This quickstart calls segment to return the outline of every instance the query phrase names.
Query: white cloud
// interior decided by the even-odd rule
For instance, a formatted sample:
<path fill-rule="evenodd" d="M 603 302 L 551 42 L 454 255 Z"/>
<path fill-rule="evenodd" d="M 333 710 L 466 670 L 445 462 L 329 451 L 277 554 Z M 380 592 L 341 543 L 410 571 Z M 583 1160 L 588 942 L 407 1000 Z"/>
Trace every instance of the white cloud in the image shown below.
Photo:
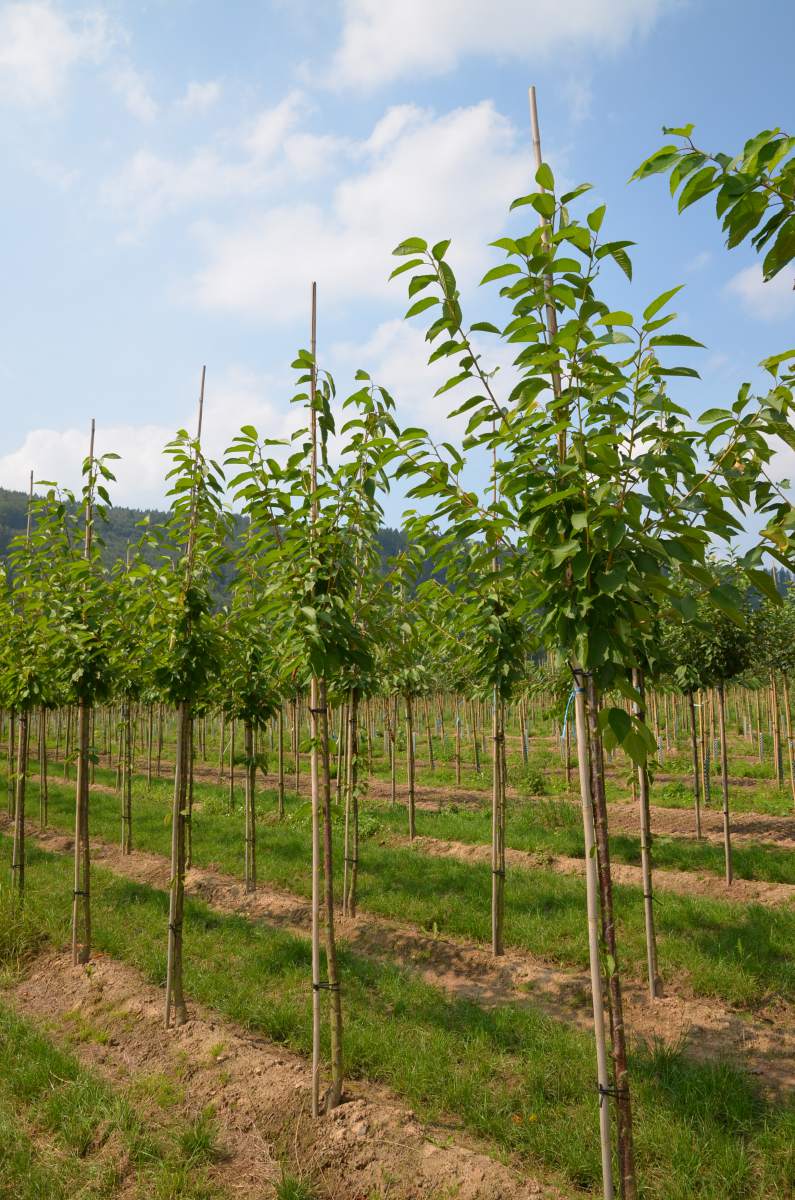
<path fill-rule="evenodd" d="M 725 291 L 729 294 L 737 297 L 748 315 L 761 321 L 779 321 L 795 316 L 795 271 L 789 268 L 783 270 L 769 282 L 764 281 L 761 267 L 755 264 L 740 271 L 726 284 Z"/>
<path fill-rule="evenodd" d="M 407 75 L 440 75 L 453 69 L 462 58 L 472 55 L 504 57 L 528 62 L 537 61 L 559 49 L 614 50 L 628 43 L 635 35 L 645 33 L 670 0 L 505 0 L 431 0 L 344 0 L 342 36 L 325 80 L 332 86 L 376 87 Z"/>
<path fill-rule="evenodd" d="M 137 119 L 147 123 L 153 121 L 158 113 L 158 107 L 149 90 L 143 76 L 129 64 L 122 64 L 114 69 L 109 76 L 110 85 L 115 93 L 119 96 L 128 112 Z"/>
<path fill-rule="evenodd" d="M 287 381 L 278 381 L 242 368 L 231 368 L 216 380 L 208 372 L 203 427 L 203 446 L 212 457 L 220 458 L 242 424 L 254 424 L 263 436 L 281 438 L 290 434 L 300 415 L 281 404 L 280 397 L 285 394 Z M 115 504 L 143 507 L 163 505 L 168 487 L 164 478 L 171 464 L 162 451 L 180 426 L 194 430 L 196 418 L 195 407 L 189 403 L 172 426 L 158 423 L 97 425 L 96 450 L 98 454 L 114 451 L 123 455 L 119 461 L 111 465 L 117 481 L 109 490 Z M 30 469 L 36 480 L 52 480 L 77 492 L 81 485 L 81 465 L 88 449 L 88 430 L 43 428 L 30 431 L 18 448 L 0 458 L 0 478 L 6 487 L 27 490 Z"/>
<path fill-rule="evenodd" d="M 369 373 L 374 383 L 385 387 L 395 401 L 398 420 L 403 425 L 417 425 L 426 429 L 435 437 L 443 435 L 448 439 L 462 434 L 469 419 L 467 415 L 449 420 L 448 415 L 476 390 L 464 384 L 439 396 L 434 394 L 457 370 L 455 358 L 427 364 L 430 349 L 421 323 L 392 319 L 381 323 L 366 341 L 334 343 L 330 348 L 328 358 L 332 371 L 340 377 L 351 377 L 360 367 Z M 475 343 L 475 350 L 482 355 L 482 366 L 487 373 L 499 369 L 491 384 L 498 402 L 505 402 L 517 378 L 516 370 L 512 365 L 513 354 L 504 345 Z"/>
<path fill-rule="evenodd" d="M 306 98 L 302 92 L 294 90 L 276 105 L 263 111 L 255 118 L 243 139 L 243 144 L 253 159 L 262 160 L 271 158 L 276 154 L 287 135 L 297 124 L 307 108 Z"/>
<path fill-rule="evenodd" d="M 591 117 L 593 106 L 593 91 L 590 79 L 582 76 L 572 76 L 563 84 L 563 94 L 568 106 L 570 119 L 573 124 L 580 124 Z"/>
<path fill-rule="evenodd" d="M 685 270 L 691 273 L 699 272 L 707 266 L 712 258 L 712 254 L 708 251 L 704 250 L 697 253 L 685 266 Z"/>
<path fill-rule="evenodd" d="M 325 208 L 314 201 L 276 205 L 263 215 L 232 228 L 208 221 L 195 227 L 208 261 L 191 284 L 190 293 L 204 307 L 287 320 L 306 311 L 308 281 L 318 279 L 322 305 L 386 296 L 391 248 L 405 236 L 419 234 L 431 240 L 453 236 L 455 268 L 465 283 L 484 267 L 486 243 L 503 229 L 507 201 L 519 193 L 528 181 L 529 159 L 526 143 L 489 101 L 438 116 L 424 110 L 385 116 L 369 139 L 350 149 L 350 157 L 363 165 L 336 183 Z"/>
<path fill-rule="evenodd" d="M 112 42 L 107 20 L 99 9 L 69 14 L 46 0 L 21 0 L 3 6 L 0 12 L 0 99 L 31 107 L 50 104 L 59 98 L 67 83 L 71 71 L 83 61 L 97 62 L 105 56 Z"/>
<path fill-rule="evenodd" d="M 205 113 L 217 103 L 220 98 L 222 90 L 221 84 L 215 80 L 204 82 L 190 81 L 183 96 L 177 102 L 177 108 L 183 112 L 191 115 Z"/>
<path fill-rule="evenodd" d="M 263 111 L 241 129 L 211 145 L 201 146 L 191 156 L 181 160 L 163 156 L 148 149 L 138 150 L 115 176 L 105 181 L 101 193 L 104 201 L 129 224 L 124 238 L 136 237 L 155 221 L 182 210 L 217 204 L 223 201 L 240 200 L 268 192 L 272 198 L 279 188 L 287 184 L 291 186 L 317 178 L 329 169 L 336 159 L 349 153 L 349 140 L 332 135 L 319 135 L 297 129 L 298 123 L 308 108 L 302 92 L 291 92 L 279 104 Z"/>

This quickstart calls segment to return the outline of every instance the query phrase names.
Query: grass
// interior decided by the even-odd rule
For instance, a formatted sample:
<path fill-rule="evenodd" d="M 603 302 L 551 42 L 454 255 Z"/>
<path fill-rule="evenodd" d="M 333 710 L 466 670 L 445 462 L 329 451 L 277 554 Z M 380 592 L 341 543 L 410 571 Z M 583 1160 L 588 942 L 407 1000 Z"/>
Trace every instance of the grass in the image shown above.
<path fill-rule="evenodd" d="M 381 1081 L 399 1093 L 425 1119 L 445 1119 L 489 1140 L 498 1152 L 519 1157 L 529 1168 L 558 1170 L 575 1186 L 596 1192 L 600 1177 L 592 1043 L 589 1037 L 527 1007 L 509 1006 L 487 1011 L 468 1001 L 451 999 L 407 971 L 343 952 L 340 956 L 344 990 L 346 1064 L 349 1075 Z M 631 1062 L 639 1168 L 647 1200 L 784 1200 L 795 1186 L 795 1109 L 788 1103 L 766 1104 L 748 1077 L 721 1063 L 695 1063 L 674 1048 L 637 1048 Z M 308 940 L 235 916 L 220 915 L 196 900 L 186 904 L 186 989 L 191 1000 L 204 1002 L 244 1026 L 306 1054 L 311 1044 Z M 168 900 L 166 893 L 93 869 L 93 915 L 97 950 L 133 964 L 154 984 L 164 983 Z M 30 854 L 28 905 L 56 945 L 67 942 L 70 865 L 65 858 L 35 850 Z"/>
<path fill-rule="evenodd" d="M 776 998 L 795 999 L 795 962 L 790 951 L 795 939 L 795 912 L 784 907 L 766 908 L 668 892 L 659 894 L 656 908 L 660 963 L 664 978 L 686 979 L 695 994 L 718 997 L 729 1004 L 752 1008 Z M 490 942 L 490 865 L 424 855 L 415 848 L 393 845 L 378 837 L 376 824 L 359 857 L 360 907 L 376 914 L 479 943 Z M 588 960 L 583 879 L 542 868 L 512 871 L 506 893 L 506 943 L 527 950 L 551 963 L 587 969 Z M 301 803 L 291 809 L 291 820 L 261 825 L 258 865 L 261 881 L 304 896 L 311 894 L 307 833 L 308 805 Z M 193 819 L 193 862 L 239 876 L 242 872 L 242 818 L 239 812 L 229 815 L 208 789 L 201 811 Z M 614 887 L 623 967 L 639 979 L 645 972 L 645 938 L 641 889 L 634 886 Z M 135 789 L 133 842 L 140 848 L 168 855 L 170 836 L 164 802 Z M 94 792 L 91 807 L 91 832 L 113 842 L 118 837 L 118 799 L 105 793 Z M 50 818 L 57 827 L 70 828 L 73 801 L 71 790 L 55 785 L 50 790 Z M 551 802 L 542 800 L 540 827 L 556 818 Z M 442 819 L 424 811 L 418 814 L 421 833 Z M 337 830 L 335 863 L 341 864 L 341 846 Z M 385 827 L 390 818 L 381 811 Z"/>
<path fill-rule="evenodd" d="M 148 1200 L 214 1200 L 224 1194 L 209 1181 L 205 1167 L 218 1155 L 214 1129 L 209 1114 L 203 1114 L 193 1122 L 161 1121 L 153 1130 L 148 1111 L 80 1066 L 74 1056 L 56 1046 L 31 1024 L 0 1003 L 0 1052 L 4 1064 L 0 1079 L 0 1196 L 12 1200 L 110 1200 L 121 1192 Z"/>

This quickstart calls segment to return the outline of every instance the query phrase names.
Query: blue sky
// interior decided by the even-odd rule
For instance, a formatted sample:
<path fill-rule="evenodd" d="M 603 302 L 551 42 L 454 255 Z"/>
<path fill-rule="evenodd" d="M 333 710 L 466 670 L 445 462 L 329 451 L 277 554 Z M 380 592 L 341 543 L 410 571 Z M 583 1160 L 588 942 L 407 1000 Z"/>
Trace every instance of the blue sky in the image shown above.
<path fill-rule="evenodd" d="M 474 284 L 494 258 L 486 244 L 505 230 L 507 205 L 532 179 L 526 88 L 537 85 L 545 155 L 566 181 L 590 180 L 608 207 L 609 236 L 634 239 L 635 281 L 629 293 L 616 281 L 616 300 L 637 310 L 662 290 L 682 282 L 679 326 L 709 347 L 689 360 L 702 371 L 702 383 L 683 383 L 681 397 L 696 410 L 729 399 L 763 356 L 794 344 L 795 316 L 792 275 L 763 286 L 748 248 L 727 253 L 709 204 L 678 217 L 662 180 L 626 186 L 633 168 L 661 142 L 661 125 L 694 121 L 701 145 L 730 152 L 762 127 L 795 127 L 791 64 L 795 17 L 791 1 L 771 0 L 755 9 L 731 0 L 314 0 L 110 0 L 106 3 L 22 0 L 0 4 L 0 102 L 2 219 L 0 485 L 25 487 L 28 471 L 75 485 L 92 415 L 97 418 L 99 447 L 122 453 L 116 502 L 154 504 L 164 495 L 162 447 L 176 428 L 192 420 L 200 368 L 208 366 L 207 439 L 220 452 L 242 422 L 254 423 L 264 436 L 281 436 L 290 428 L 291 357 L 307 340 L 309 281 L 320 281 L 319 356 L 346 395 L 359 365 L 395 392 L 402 421 L 441 431 L 449 398 L 431 399 L 438 379 L 425 369 L 421 330 L 403 325 L 404 287 L 387 283 L 391 247 L 406 235 L 453 236 L 452 254 L 473 319 L 491 309 Z"/>

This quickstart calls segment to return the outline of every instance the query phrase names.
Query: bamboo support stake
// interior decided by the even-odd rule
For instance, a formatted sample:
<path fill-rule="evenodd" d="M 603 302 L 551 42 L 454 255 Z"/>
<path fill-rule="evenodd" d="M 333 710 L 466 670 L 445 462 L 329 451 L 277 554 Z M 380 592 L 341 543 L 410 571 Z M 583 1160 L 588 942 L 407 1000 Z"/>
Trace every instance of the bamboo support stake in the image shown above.
<path fill-rule="evenodd" d="M 642 880 L 647 958 L 648 983 L 651 1000 L 663 994 L 659 975 L 654 910 L 653 884 L 651 854 L 651 839 L 648 771 L 644 765 L 638 769 L 639 790 L 640 836 Z M 641 699 L 633 702 L 633 710 L 636 717 L 645 722 L 644 685 L 643 674 L 637 667 L 632 670 L 632 682 Z"/>
<path fill-rule="evenodd" d="M 183 698 L 177 708 L 174 791 L 172 809 L 171 872 L 169 901 L 166 994 L 165 999 L 165 1027 L 182 1025 L 188 1017 L 183 990 L 182 956 L 183 952 L 184 886 L 186 866 L 186 831 L 192 771 L 192 715 L 189 702 Z M 188 540 L 186 551 L 186 570 L 189 583 L 195 548 L 197 503 L 195 492 L 191 500 Z M 198 448 L 201 439 L 206 370 L 203 366 L 201 375 L 196 442 Z"/>
<path fill-rule="evenodd" d="M 89 801 L 89 771 L 91 708 L 85 697 L 80 697 L 78 704 L 77 737 L 78 751 L 75 812 L 74 873 L 72 917 L 72 962 L 75 966 L 89 961 L 91 952 L 90 887 L 90 853 L 88 811 Z M 93 526 L 93 513 L 89 491 L 86 510 L 84 541 L 84 558 L 88 561 L 91 555 Z M 95 434 L 95 422 L 92 418 L 89 451 L 89 470 L 93 469 Z"/>
<path fill-rule="evenodd" d="M 604 1200 L 613 1200 L 614 1194 L 613 1180 L 610 1111 L 606 1101 L 610 1086 L 602 988 L 600 950 L 599 890 L 596 860 L 596 846 L 593 803 L 591 791 L 590 765 L 584 681 L 581 672 L 575 671 L 574 703 L 578 767 L 581 797 L 584 835 L 586 898 L 590 976 L 597 1065 L 597 1084 L 599 1092 L 599 1117 Z"/>

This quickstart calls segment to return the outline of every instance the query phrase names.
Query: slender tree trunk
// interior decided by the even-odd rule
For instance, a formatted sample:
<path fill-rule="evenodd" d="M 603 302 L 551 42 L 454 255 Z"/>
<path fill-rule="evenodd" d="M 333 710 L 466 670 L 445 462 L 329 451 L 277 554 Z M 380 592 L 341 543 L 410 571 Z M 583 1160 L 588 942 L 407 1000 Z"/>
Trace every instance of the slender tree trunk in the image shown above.
<path fill-rule="evenodd" d="M 772 670 L 770 678 L 771 717 L 773 740 L 773 748 L 775 777 L 779 788 L 783 788 L 784 783 L 782 754 L 781 747 L 781 735 L 778 690 L 776 673 Z"/>
<path fill-rule="evenodd" d="M 163 738 L 164 734 L 163 725 L 164 712 L 162 702 L 158 706 L 158 727 L 157 750 L 156 773 L 159 780 L 161 773 L 161 764 L 163 745 Z"/>
<path fill-rule="evenodd" d="M 63 770 L 63 780 L 69 780 L 69 762 L 72 750 L 73 709 L 71 705 L 67 705 L 66 713 L 65 744 Z"/>
<path fill-rule="evenodd" d="M 182 700 L 177 708 L 174 791 L 172 813 L 171 874 L 169 911 L 166 993 L 165 1000 L 165 1027 L 180 1026 L 187 1020 L 187 1010 L 184 998 L 182 961 L 183 957 L 184 889 L 186 862 L 186 836 L 191 718 L 189 704 Z"/>
<path fill-rule="evenodd" d="M 41 704 L 39 712 L 39 766 L 40 788 L 40 829 L 45 829 L 48 822 L 48 760 L 47 737 L 47 708 Z"/>
<path fill-rule="evenodd" d="M 217 782 L 219 787 L 223 784 L 223 779 L 224 756 L 225 750 L 225 713 L 222 709 L 220 720 L 220 736 L 218 762 L 218 769 Z"/>
<path fill-rule="evenodd" d="M 130 701 L 125 698 L 123 705 L 123 736 L 124 740 L 123 763 L 122 796 L 122 834 L 121 845 L 122 853 L 126 855 L 130 854 L 132 850 L 132 773 L 131 720 Z"/>
<path fill-rule="evenodd" d="M 414 743 L 413 708 L 411 694 L 406 693 L 405 700 L 406 728 L 406 751 L 408 800 L 409 834 L 410 840 L 414 839 L 416 835 L 415 796 L 415 766 Z"/>
<path fill-rule="evenodd" d="M 257 766 L 254 742 L 254 734 L 253 723 L 247 719 L 244 724 L 244 738 L 246 765 L 245 788 L 245 889 L 247 893 L 255 891 L 256 887 L 256 772 Z"/>
<path fill-rule="evenodd" d="M 612 1166 L 612 1155 L 610 1109 L 607 1103 L 610 1087 L 601 969 L 599 904 L 599 884 L 596 857 L 596 848 L 585 687 L 583 673 L 575 671 L 574 700 L 579 772 L 584 834 L 586 894 L 590 974 L 597 1070 L 602 1171 L 604 1200 L 613 1200 L 614 1194 Z"/>
<path fill-rule="evenodd" d="M 283 704 L 280 702 L 278 713 L 278 812 L 279 821 L 285 818 L 285 782 L 284 759 L 284 715 Z"/>
<path fill-rule="evenodd" d="M 390 708 L 390 727 L 389 731 L 390 745 L 390 788 L 391 804 L 394 806 L 397 802 L 397 737 L 398 715 L 398 697 L 394 696 L 394 709 Z"/>
<path fill-rule="evenodd" d="M 794 806 L 795 804 L 795 757 L 793 743 L 793 733 L 791 704 L 788 673 L 783 671 L 782 677 L 784 709 L 788 754 L 788 760 L 791 794 Z"/>
<path fill-rule="evenodd" d="M 428 699 L 424 700 L 424 712 L 426 721 L 427 739 L 429 762 L 429 768 L 432 773 L 435 769 L 435 764 L 433 742 L 433 738 Z"/>
<path fill-rule="evenodd" d="M 728 758 L 726 732 L 724 684 L 720 683 L 717 690 L 718 698 L 718 713 L 720 737 L 721 767 L 723 814 L 723 826 L 726 882 L 729 886 L 733 880 L 733 870 L 730 828 L 728 771 Z"/>
<path fill-rule="evenodd" d="M 358 775 L 358 720 L 359 698 L 356 688 L 350 691 L 350 699 L 347 708 L 346 757 L 345 815 L 345 855 L 343 885 L 343 914 L 352 918 L 356 916 L 359 846 Z"/>
<path fill-rule="evenodd" d="M 598 725 L 598 702 L 593 678 L 588 676 L 588 702 L 593 794 L 603 940 L 606 953 L 607 973 L 607 992 L 611 1032 L 617 1120 L 617 1150 L 623 1200 L 637 1200 L 632 1116 L 622 995 L 613 900 L 603 754 Z"/>
<path fill-rule="evenodd" d="M 655 999 L 663 993 L 659 972 L 653 902 L 653 884 L 651 850 L 652 843 L 649 792 L 649 778 L 647 769 L 644 765 L 638 768 L 640 824 L 640 839 L 645 928 L 647 955 L 647 967 L 650 998 Z M 633 706 L 636 717 L 641 721 L 645 721 L 644 688 L 643 672 L 633 667 L 632 676 L 633 686 L 641 698 L 639 702 L 634 702 Z"/>
<path fill-rule="evenodd" d="M 89 810 L 89 774 L 91 707 L 87 700 L 80 699 L 77 712 L 77 737 L 78 747 L 75 816 L 73 904 L 72 913 L 72 965 L 85 964 L 91 959 L 90 877 Z"/>
<path fill-rule="evenodd" d="M 18 726 L 18 741 L 15 780 L 14 828 L 12 853 L 11 876 L 12 885 L 21 900 L 23 896 L 25 884 L 25 810 L 29 729 L 30 714 L 26 706 L 19 711 Z"/>
<path fill-rule="evenodd" d="M 154 729 L 154 716 L 152 703 L 147 705 L 147 766 L 146 770 L 147 778 L 147 787 L 151 789 L 152 779 L 153 757 Z"/>
<path fill-rule="evenodd" d="M 461 717 L 459 711 L 459 699 L 456 695 L 455 706 L 455 775 L 456 785 L 460 787 L 461 781 Z"/>
<path fill-rule="evenodd" d="M 230 722 L 229 772 L 228 803 L 228 809 L 229 813 L 233 813 L 234 807 L 235 769 L 235 745 L 236 725 L 235 718 L 231 717 Z"/>
<path fill-rule="evenodd" d="M 696 828 L 696 835 L 700 840 L 702 836 L 701 819 L 700 784 L 698 741 L 695 707 L 694 694 L 691 690 L 688 694 L 688 703 L 690 726 L 691 749 L 693 765 L 693 782 Z"/>
<path fill-rule="evenodd" d="M 495 687 L 493 697 L 492 735 L 493 739 L 492 773 L 492 952 L 496 957 L 504 954 L 503 935 L 505 892 L 505 798 L 503 772 L 504 740 L 504 707 Z"/>

